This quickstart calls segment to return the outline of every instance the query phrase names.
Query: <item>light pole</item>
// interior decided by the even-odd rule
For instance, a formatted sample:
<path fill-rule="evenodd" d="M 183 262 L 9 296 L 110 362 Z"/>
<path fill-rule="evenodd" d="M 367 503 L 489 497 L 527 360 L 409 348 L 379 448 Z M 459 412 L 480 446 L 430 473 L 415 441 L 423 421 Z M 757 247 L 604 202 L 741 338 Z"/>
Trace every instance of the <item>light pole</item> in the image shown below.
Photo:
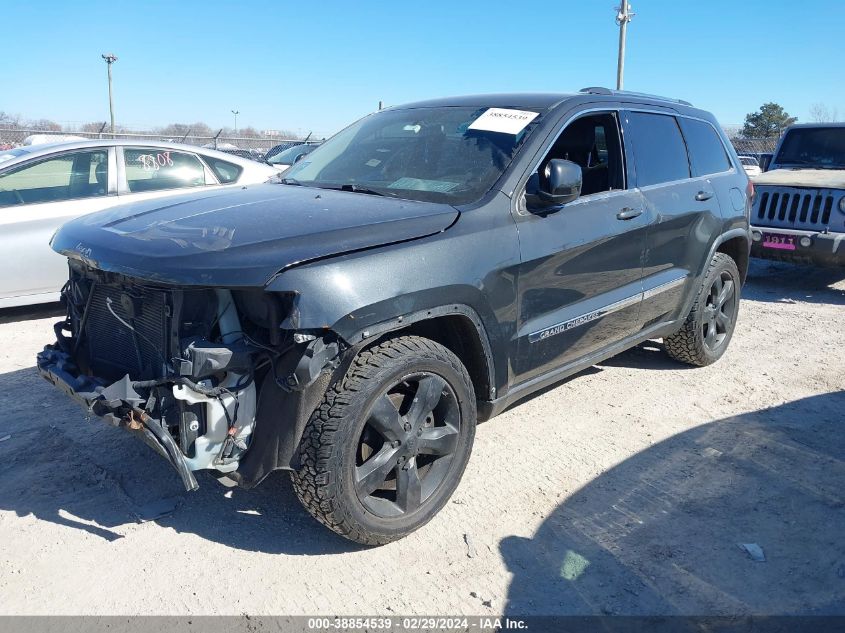
<path fill-rule="evenodd" d="M 236 135 L 237 133 L 238 128 L 237 125 L 237 115 L 240 113 L 239 110 L 231 110 L 231 112 L 234 116 L 234 131 Z"/>
<path fill-rule="evenodd" d="M 616 8 L 617 13 L 616 22 L 620 29 L 618 57 L 617 78 L 617 90 L 623 90 L 624 82 L 624 67 L 627 29 L 627 25 L 632 19 L 635 14 L 630 11 L 631 7 L 627 0 L 621 0 L 620 6 Z"/>
<path fill-rule="evenodd" d="M 112 53 L 108 53 L 100 55 L 107 62 L 108 84 L 109 98 L 110 120 L 111 123 L 110 128 L 112 136 L 114 136 L 115 130 L 115 121 L 113 104 L 112 83 L 112 64 L 117 61 L 118 58 Z"/>

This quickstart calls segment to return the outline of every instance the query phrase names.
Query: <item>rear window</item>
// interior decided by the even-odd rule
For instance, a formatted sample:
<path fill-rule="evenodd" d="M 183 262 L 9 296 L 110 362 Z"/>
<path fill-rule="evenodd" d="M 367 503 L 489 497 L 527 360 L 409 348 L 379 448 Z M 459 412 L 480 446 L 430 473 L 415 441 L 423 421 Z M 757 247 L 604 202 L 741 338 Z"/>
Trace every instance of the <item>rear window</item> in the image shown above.
<path fill-rule="evenodd" d="M 225 184 L 236 182 L 243 170 L 241 166 L 219 159 L 206 156 L 205 159 L 212 171 L 215 175 L 220 183 Z"/>
<path fill-rule="evenodd" d="M 631 112 L 627 115 L 626 139 L 633 147 L 638 187 L 646 186 L 690 178 L 690 173 L 686 147 L 676 120 L 673 116 L 658 114 Z"/>
<path fill-rule="evenodd" d="M 702 176 L 727 171 L 732 167 L 723 145 L 717 133 L 709 123 L 702 121 L 681 117 L 679 121 L 688 149 L 693 176 Z"/>

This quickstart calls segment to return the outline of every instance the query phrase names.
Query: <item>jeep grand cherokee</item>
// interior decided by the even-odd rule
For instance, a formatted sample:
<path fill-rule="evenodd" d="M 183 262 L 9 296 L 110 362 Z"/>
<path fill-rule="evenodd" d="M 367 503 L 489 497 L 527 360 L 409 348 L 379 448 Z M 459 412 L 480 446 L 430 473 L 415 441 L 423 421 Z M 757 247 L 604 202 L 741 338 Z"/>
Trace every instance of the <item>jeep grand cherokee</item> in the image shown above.
<path fill-rule="evenodd" d="M 136 204 L 76 219 L 57 232 L 51 246 L 69 259 L 70 278 L 64 292 L 68 314 L 56 327 L 57 341 L 38 355 L 39 372 L 97 415 L 140 436 L 175 466 L 188 489 L 196 489 L 195 471 L 206 469 L 249 488 L 277 469 L 291 470 L 295 491 L 309 512 L 331 529 L 360 543 L 379 544 L 398 539 L 428 522 L 456 489 L 469 457 L 477 425 L 527 395 L 643 341 L 661 337 L 671 357 L 697 366 L 712 363 L 724 353 L 733 333 L 748 262 L 750 192 L 747 176 L 713 116 L 685 102 L 603 89 L 588 89 L 575 94 L 524 94 L 458 97 L 389 108 L 358 121 L 313 151 L 273 183 Z"/>

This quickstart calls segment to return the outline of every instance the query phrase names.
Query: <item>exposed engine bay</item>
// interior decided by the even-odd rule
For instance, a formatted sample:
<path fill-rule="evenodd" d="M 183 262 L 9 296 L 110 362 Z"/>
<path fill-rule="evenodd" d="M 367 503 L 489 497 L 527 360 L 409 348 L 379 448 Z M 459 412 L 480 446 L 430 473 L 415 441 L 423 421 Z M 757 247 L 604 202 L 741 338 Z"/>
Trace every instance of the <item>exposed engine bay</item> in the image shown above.
<path fill-rule="evenodd" d="M 82 403 L 92 413 L 138 434 L 174 465 L 188 490 L 198 488 L 193 471 L 208 469 L 224 474 L 236 472 L 253 444 L 259 419 L 259 395 L 264 391 L 269 404 L 264 404 L 264 438 L 278 436 L 272 429 L 292 428 L 288 433 L 295 440 L 296 419 L 284 419 L 284 409 L 278 403 L 288 400 L 296 403 L 321 374 L 335 367 L 343 344 L 326 332 L 303 332 L 280 327 L 295 322 L 294 296 L 267 293 L 260 289 L 230 289 L 166 286 L 98 270 L 72 259 L 69 280 L 62 293 L 68 316 L 55 326 L 57 343 L 46 347 L 37 360 L 39 373 Z M 257 458 L 263 463 L 249 479 L 254 483 L 274 468 L 289 467 L 290 446 L 283 451 Z"/>

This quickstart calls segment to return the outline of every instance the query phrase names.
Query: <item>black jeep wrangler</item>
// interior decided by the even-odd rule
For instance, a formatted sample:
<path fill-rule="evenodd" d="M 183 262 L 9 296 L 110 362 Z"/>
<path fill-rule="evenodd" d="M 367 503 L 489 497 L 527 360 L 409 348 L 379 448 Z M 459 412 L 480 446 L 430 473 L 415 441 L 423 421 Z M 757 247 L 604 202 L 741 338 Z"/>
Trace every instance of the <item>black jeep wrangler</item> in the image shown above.
<path fill-rule="evenodd" d="M 404 536 L 430 520 L 457 487 L 471 451 L 476 425 L 523 397 L 647 339 L 662 337 L 669 355 L 688 364 L 708 365 L 722 356 L 733 334 L 750 249 L 748 179 L 713 116 L 681 101 L 595 88 L 575 94 L 526 94 L 461 97 L 418 103 L 377 112 L 344 129 L 268 184 L 143 202 L 79 218 L 59 229 L 51 246 L 69 259 L 70 279 L 63 292 L 69 314 L 55 327 L 58 340 L 38 355 L 39 372 L 97 415 L 140 436 L 175 466 L 189 490 L 197 487 L 194 472 L 203 468 L 244 487 L 254 486 L 275 469 L 290 470 L 297 495 L 312 514 L 331 529 L 359 543 L 382 544 Z"/>

